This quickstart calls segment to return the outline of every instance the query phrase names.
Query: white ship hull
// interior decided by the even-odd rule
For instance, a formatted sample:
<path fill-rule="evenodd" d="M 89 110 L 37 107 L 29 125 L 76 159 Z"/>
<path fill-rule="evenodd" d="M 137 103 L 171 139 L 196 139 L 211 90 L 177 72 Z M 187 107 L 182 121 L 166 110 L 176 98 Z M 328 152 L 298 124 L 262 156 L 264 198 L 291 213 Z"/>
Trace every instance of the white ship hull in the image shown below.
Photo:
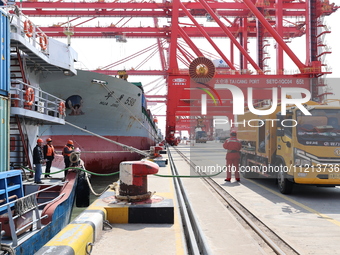
<path fill-rule="evenodd" d="M 51 137 L 57 150 L 61 150 L 68 140 L 74 140 L 75 147 L 79 147 L 82 152 L 82 158 L 86 163 L 86 169 L 99 173 L 106 173 L 116 171 L 121 161 L 126 160 L 140 159 L 142 156 L 137 153 L 126 152 L 122 147 L 100 137 L 101 136 L 120 143 L 142 150 L 149 150 L 150 146 L 154 144 L 157 137 L 157 129 L 152 119 L 148 114 L 143 104 L 145 105 L 141 88 L 124 80 L 92 72 L 78 70 L 77 75 L 64 78 L 49 76 L 41 80 L 41 86 L 43 90 L 60 98 L 66 100 L 66 122 L 75 125 L 81 129 L 75 127 L 67 124 L 62 126 L 58 125 L 43 126 L 40 131 L 42 137 Z"/>

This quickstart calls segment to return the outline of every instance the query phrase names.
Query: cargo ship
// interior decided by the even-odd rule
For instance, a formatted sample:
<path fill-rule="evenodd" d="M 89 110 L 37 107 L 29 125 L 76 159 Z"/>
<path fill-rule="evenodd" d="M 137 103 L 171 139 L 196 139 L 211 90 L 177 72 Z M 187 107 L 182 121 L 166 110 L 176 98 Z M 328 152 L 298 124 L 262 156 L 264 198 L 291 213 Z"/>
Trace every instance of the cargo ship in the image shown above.
<path fill-rule="evenodd" d="M 42 179 L 42 184 L 33 183 L 32 173 L 28 170 L 34 169 L 32 162 L 32 152 L 40 132 L 39 128 L 45 125 L 65 125 L 65 116 L 59 110 L 61 106 L 65 104 L 63 100 L 43 91 L 40 86 L 40 79 L 47 74 L 56 72 L 60 75 L 71 74 L 76 74 L 73 64 L 77 53 L 66 45 L 47 37 L 40 29 L 11 2 L 0 0 L 0 120 L 0 219 L 1 225 L 0 254 L 33 254 L 69 223 L 75 197 L 78 177 L 76 172 L 70 172 L 64 182 L 62 178 Z"/>
<path fill-rule="evenodd" d="M 80 148 L 83 160 L 86 162 L 86 169 L 96 173 L 111 173 L 117 171 L 119 166 L 120 162 L 128 160 L 137 160 L 146 155 L 148 150 L 160 139 L 157 124 L 151 113 L 147 108 L 145 96 L 142 87 L 140 83 L 131 83 L 126 80 L 126 74 L 119 73 L 118 77 L 114 77 L 89 71 L 77 70 L 77 75 L 66 77 L 61 77 L 57 74 L 52 74 L 42 79 L 40 85 L 43 90 L 65 100 L 66 110 L 66 125 L 46 125 L 41 128 L 41 136 L 46 137 L 52 137 L 55 146 L 57 150 L 61 150 L 67 141 L 72 139 L 74 146 Z"/>

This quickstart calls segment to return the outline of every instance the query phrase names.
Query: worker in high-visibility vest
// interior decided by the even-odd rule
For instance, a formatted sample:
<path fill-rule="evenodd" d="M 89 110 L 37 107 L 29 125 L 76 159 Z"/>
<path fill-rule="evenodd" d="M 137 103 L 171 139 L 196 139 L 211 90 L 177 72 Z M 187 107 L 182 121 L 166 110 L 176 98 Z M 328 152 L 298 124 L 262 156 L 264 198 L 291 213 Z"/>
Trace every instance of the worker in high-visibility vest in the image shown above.
<path fill-rule="evenodd" d="M 72 140 L 69 140 L 66 145 L 65 145 L 63 149 L 62 154 L 64 157 L 65 168 L 67 168 L 71 166 L 71 162 L 69 157 L 70 157 L 71 154 L 74 150 L 74 144 Z M 67 172 L 67 171 L 64 171 L 64 175 L 66 178 Z"/>
<path fill-rule="evenodd" d="M 54 147 L 52 144 L 52 140 L 53 139 L 49 138 L 47 139 L 46 140 L 47 144 L 44 145 L 43 150 L 44 154 L 44 158 L 46 162 L 45 175 L 46 173 L 45 178 L 51 178 L 51 176 L 49 175 L 52 163 L 53 159 L 54 161 L 55 152 Z"/>

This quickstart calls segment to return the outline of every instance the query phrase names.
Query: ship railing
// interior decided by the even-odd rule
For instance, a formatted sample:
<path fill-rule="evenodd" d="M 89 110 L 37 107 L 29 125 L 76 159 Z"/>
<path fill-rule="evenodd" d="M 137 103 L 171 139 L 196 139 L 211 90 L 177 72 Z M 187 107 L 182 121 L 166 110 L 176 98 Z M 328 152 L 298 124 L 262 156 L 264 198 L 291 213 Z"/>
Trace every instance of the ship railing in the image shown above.
<path fill-rule="evenodd" d="M 7 213 L 9 227 L 12 241 L 12 246 L 14 247 L 18 245 L 18 233 L 29 229 L 33 230 L 34 225 L 38 229 L 42 229 L 42 224 L 41 220 L 48 217 L 48 215 L 41 216 L 40 213 L 39 207 L 41 207 L 54 202 L 59 199 L 65 195 L 65 193 L 61 194 L 49 201 L 39 204 L 37 202 L 37 194 L 44 192 L 54 187 L 59 186 L 59 184 L 55 184 L 41 190 L 37 191 L 25 196 L 9 202 L 0 206 L 0 211 L 6 210 L 2 215 Z M 27 215 L 32 214 L 35 213 L 35 219 L 29 222 L 20 228 L 16 229 L 15 220 L 21 217 Z M 13 205 L 15 209 L 13 214 Z M 0 234 L 3 235 L 3 229 Z M 19 203 L 21 208 L 18 208 Z"/>
<path fill-rule="evenodd" d="M 23 38 L 31 45 L 46 55 L 48 55 L 48 38 L 46 34 L 36 25 L 24 14 L 23 14 L 19 8 L 15 5 L 14 7 L 13 5 L 13 11 L 10 12 L 10 19 L 11 33 L 15 33 L 19 35 Z"/>
<path fill-rule="evenodd" d="M 11 107 L 16 107 L 25 109 L 35 111 L 39 113 L 62 119 L 65 119 L 65 101 L 55 96 L 41 90 L 41 88 L 31 86 L 19 80 L 15 80 L 11 79 L 11 84 L 16 84 L 11 87 L 10 91 L 11 97 Z"/>

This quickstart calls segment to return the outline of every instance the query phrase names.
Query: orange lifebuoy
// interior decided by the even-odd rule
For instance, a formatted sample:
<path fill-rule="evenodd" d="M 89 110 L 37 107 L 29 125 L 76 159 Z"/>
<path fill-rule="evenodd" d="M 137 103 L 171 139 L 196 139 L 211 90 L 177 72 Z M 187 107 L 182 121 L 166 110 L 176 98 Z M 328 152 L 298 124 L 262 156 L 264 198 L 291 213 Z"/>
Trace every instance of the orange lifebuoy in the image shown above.
<path fill-rule="evenodd" d="M 40 36 L 39 40 L 39 44 L 42 50 L 46 50 L 47 49 L 47 45 L 48 41 L 47 36 L 44 34 Z"/>
<path fill-rule="evenodd" d="M 33 36 L 33 25 L 31 21 L 30 20 L 26 20 L 24 23 L 24 34 L 25 32 L 26 36 L 31 37 Z"/>
<path fill-rule="evenodd" d="M 28 87 L 26 90 L 25 95 L 25 105 L 30 106 L 32 106 L 34 101 L 34 90 L 32 88 Z"/>
<path fill-rule="evenodd" d="M 65 115 L 65 103 L 64 102 L 60 102 L 59 104 L 59 108 L 58 108 L 60 116 L 61 115 Z"/>

